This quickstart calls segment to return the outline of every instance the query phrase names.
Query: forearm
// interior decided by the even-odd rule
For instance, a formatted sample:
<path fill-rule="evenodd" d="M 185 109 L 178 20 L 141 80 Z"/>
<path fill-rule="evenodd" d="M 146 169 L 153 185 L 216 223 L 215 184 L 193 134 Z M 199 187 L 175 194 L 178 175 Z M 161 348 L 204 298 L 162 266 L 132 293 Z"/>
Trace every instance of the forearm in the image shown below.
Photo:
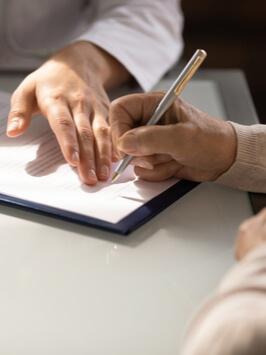
<path fill-rule="evenodd" d="M 213 355 L 228 355 L 265 354 L 266 340 L 264 332 L 266 324 L 266 303 L 265 299 L 266 287 L 266 270 L 265 266 L 266 258 L 266 244 L 264 243 L 248 255 L 244 260 L 239 263 L 227 274 L 214 294 L 205 304 L 195 316 L 188 329 L 185 338 L 182 355 L 196 355 L 207 354 L 211 348 Z M 264 352 L 260 351 L 264 348 Z"/>

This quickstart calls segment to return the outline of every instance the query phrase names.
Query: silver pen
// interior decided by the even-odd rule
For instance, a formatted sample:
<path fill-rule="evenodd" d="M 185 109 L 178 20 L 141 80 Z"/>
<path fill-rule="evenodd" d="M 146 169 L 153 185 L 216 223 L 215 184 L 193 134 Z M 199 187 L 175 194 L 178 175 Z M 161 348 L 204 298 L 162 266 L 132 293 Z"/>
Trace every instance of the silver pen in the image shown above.
<path fill-rule="evenodd" d="M 171 87 L 158 105 L 154 113 L 148 122 L 147 126 L 156 124 L 167 110 L 168 110 L 175 100 L 176 97 L 180 94 L 184 87 L 196 71 L 208 54 L 202 49 L 198 49 L 191 58 L 185 67 Z M 115 171 L 112 178 L 111 182 L 115 181 L 122 173 L 130 163 L 135 156 L 128 155 L 120 162 Z"/>

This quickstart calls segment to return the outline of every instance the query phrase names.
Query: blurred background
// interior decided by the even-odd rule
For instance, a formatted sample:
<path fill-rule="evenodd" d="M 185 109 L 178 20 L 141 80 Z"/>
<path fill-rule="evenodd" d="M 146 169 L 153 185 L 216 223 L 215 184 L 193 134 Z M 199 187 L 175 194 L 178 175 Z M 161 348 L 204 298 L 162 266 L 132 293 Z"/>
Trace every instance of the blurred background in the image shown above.
<path fill-rule="evenodd" d="M 188 60 L 197 48 L 205 49 L 208 54 L 207 60 L 203 63 L 202 68 L 241 69 L 245 74 L 258 115 L 261 123 L 266 123 L 266 0 L 182 0 L 182 7 L 185 18 L 184 36 L 185 46 L 183 58 Z"/>

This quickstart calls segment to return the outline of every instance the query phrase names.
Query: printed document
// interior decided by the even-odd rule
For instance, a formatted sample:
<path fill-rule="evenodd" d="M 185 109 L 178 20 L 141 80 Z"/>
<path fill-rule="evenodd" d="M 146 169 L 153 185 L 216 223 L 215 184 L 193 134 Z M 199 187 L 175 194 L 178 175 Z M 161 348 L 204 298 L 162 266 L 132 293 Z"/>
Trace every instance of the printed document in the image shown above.
<path fill-rule="evenodd" d="M 51 130 L 48 122 L 43 116 L 33 116 L 29 129 L 21 136 L 14 138 L 6 137 L 6 126 L 9 109 L 10 94 L 0 91 L 0 194 L 68 211 L 95 218 L 112 223 L 117 223 L 153 198 L 160 194 L 178 181 L 177 179 L 172 179 L 162 182 L 150 182 L 139 180 L 135 178 L 132 166 L 128 167 L 118 180 L 111 184 L 110 180 L 106 182 L 100 182 L 95 186 L 84 185 L 79 178 L 77 170 L 66 163 L 64 159 L 54 134 Z M 117 165 L 112 164 L 111 176 Z"/>

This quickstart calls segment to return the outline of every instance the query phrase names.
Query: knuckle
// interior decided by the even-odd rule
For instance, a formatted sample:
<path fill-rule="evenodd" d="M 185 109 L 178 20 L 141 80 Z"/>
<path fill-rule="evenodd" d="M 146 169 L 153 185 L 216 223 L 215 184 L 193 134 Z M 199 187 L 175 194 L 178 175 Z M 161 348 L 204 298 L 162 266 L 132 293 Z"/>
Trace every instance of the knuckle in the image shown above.
<path fill-rule="evenodd" d="M 102 127 L 97 127 L 95 130 L 95 135 L 100 136 L 104 139 L 110 138 L 109 137 L 109 132 L 110 132 L 108 127 L 106 127 L 100 126 Z"/>
<path fill-rule="evenodd" d="M 111 115 L 110 115 L 112 120 L 116 121 L 117 119 L 117 113 L 118 115 L 124 112 L 125 110 L 123 100 L 123 96 L 122 98 L 118 98 L 113 100 L 111 103 L 109 107 Z"/>
<path fill-rule="evenodd" d="M 58 89 L 56 90 L 54 90 L 50 92 L 51 99 L 55 101 L 60 101 L 64 100 L 65 95 L 64 94 L 62 90 Z"/>
<path fill-rule="evenodd" d="M 15 117 L 23 117 L 25 114 L 24 110 L 21 108 L 17 106 L 18 107 L 13 107 L 10 109 L 9 116 L 10 118 Z"/>
<path fill-rule="evenodd" d="M 73 128 L 73 123 L 66 114 L 63 113 L 59 113 L 57 116 L 57 121 L 59 126 L 61 126 L 65 131 L 65 129 L 70 130 Z"/>
<path fill-rule="evenodd" d="M 88 127 L 81 126 L 80 128 L 79 126 L 79 136 L 82 141 L 84 141 L 88 142 L 93 143 L 93 135 L 92 130 Z"/>
<path fill-rule="evenodd" d="M 79 109 L 81 111 L 85 111 L 85 110 L 88 105 L 88 101 L 87 97 L 84 92 L 80 91 L 76 92 L 72 95 L 72 105 L 73 109 Z"/>
<path fill-rule="evenodd" d="M 124 105 L 123 98 L 118 98 L 114 100 L 113 100 L 110 106 L 110 110 L 115 113 L 118 112 L 124 112 L 125 110 Z M 116 118 L 115 114 L 114 116 L 114 120 Z"/>
<path fill-rule="evenodd" d="M 49 96 L 45 96 L 41 97 L 41 106 L 44 111 L 45 112 L 46 112 L 52 108 L 54 108 L 53 103 L 54 105 L 53 99 Z"/>
<path fill-rule="evenodd" d="M 49 95 L 44 95 L 42 98 L 42 103 L 47 106 L 48 106 L 55 102 L 63 102 L 65 101 L 65 97 L 63 92 L 62 91 L 57 89 L 58 90 L 51 90 L 49 93 Z"/>

